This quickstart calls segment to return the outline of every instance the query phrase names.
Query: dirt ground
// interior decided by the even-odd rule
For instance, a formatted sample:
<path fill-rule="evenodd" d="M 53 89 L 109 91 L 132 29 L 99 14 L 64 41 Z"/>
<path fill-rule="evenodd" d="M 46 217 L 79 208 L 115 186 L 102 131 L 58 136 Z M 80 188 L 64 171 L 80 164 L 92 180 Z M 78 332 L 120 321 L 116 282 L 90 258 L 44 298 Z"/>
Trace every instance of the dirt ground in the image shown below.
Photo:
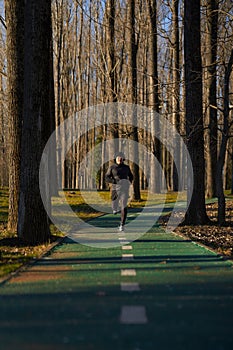
<path fill-rule="evenodd" d="M 226 224 L 223 226 L 219 226 L 217 223 L 217 203 L 207 205 L 207 213 L 212 222 L 211 225 L 195 226 L 182 226 L 177 227 L 174 231 L 175 232 L 207 246 L 213 249 L 218 253 L 227 257 L 233 260 L 233 201 L 226 201 Z"/>

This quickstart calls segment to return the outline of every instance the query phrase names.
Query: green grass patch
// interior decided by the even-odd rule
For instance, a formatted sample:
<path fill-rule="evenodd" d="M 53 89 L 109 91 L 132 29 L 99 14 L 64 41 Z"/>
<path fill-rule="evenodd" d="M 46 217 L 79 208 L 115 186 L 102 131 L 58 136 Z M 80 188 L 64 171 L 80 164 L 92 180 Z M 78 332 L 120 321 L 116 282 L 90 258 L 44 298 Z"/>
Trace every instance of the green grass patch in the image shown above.
<path fill-rule="evenodd" d="M 110 191 L 64 191 L 66 200 L 71 207 L 74 212 L 83 220 L 88 220 L 96 217 L 105 213 L 106 205 L 111 208 L 111 198 Z M 178 196 L 177 192 L 168 192 L 164 194 L 148 194 L 148 190 L 141 190 L 141 196 L 140 200 L 136 200 L 129 198 L 128 206 L 132 208 L 136 208 L 140 209 L 147 205 L 147 206 L 158 205 L 164 202 L 169 203 L 173 203 L 177 201 Z M 184 193 L 179 194 L 179 200 L 185 200 L 187 195 Z M 59 197 L 53 199 L 53 204 L 59 206 Z"/>
<path fill-rule="evenodd" d="M 8 216 L 8 189 L 6 188 L 1 188 L 0 191 L 0 223 L 4 223 L 7 222 Z"/>
<path fill-rule="evenodd" d="M 17 269 L 21 266 L 29 262 L 31 259 L 39 257 L 48 247 L 48 245 L 30 246 L 24 244 L 18 237 L 14 236 L 8 234 L 6 230 L 1 231 L 0 242 L 0 278 L 7 274 L 11 273 Z M 52 240 L 56 239 L 54 236 Z"/>
<path fill-rule="evenodd" d="M 88 220 L 97 217 L 101 215 L 105 212 L 104 209 L 107 205 L 111 206 L 111 200 L 109 191 L 81 191 L 83 192 L 77 191 L 65 191 L 65 196 L 68 203 L 71 207 L 74 212 L 83 220 Z M 91 205 L 87 204 L 90 203 Z"/>
<path fill-rule="evenodd" d="M 13 272 L 21 266 L 29 262 L 31 259 L 39 257 L 48 247 L 48 245 L 30 246 L 27 245 L 23 242 L 15 235 L 7 231 L 8 207 L 8 188 L 0 188 L 0 278 L 12 272 Z M 51 224 L 51 243 L 55 241 L 62 234 Z"/>

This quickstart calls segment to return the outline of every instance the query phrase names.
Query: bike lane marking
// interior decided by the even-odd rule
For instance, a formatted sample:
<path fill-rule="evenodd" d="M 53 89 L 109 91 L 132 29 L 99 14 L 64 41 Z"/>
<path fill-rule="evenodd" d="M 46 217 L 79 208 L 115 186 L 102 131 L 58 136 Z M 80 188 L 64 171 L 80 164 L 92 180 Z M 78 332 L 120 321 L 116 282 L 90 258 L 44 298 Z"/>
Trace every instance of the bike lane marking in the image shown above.
<path fill-rule="evenodd" d="M 146 324 L 148 321 L 146 313 L 146 308 L 142 305 L 124 305 L 121 307 L 120 320 L 120 324 Z M 140 292 L 141 290 L 140 286 L 138 282 L 125 281 L 121 283 L 121 292 L 129 292 L 131 293 L 136 292 Z M 136 269 L 121 269 L 121 277 L 129 277 L 136 276 Z M 134 260 L 134 254 L 130 254 L 122 253 L 122 260 L 126 261 L 130 261 Z M 131 246 L 123 245 L 121 250 L 131 250 L 134 248 Z M 120 237 L 120 242 L 124 244 L 131 243 L 126 241 L 124 237 Z"/>
<path fill-rule="evenodd" d="M 125 324 L 146 324 L 148 321 L 146 313 L 146 310 L 144 306 L 136 305 L 129 306 L 127 305 L 122 307 L 121 312 L 120 319 L 120 323 Z"/>
<path fill-rule="evenodd" d="M 139 284 L 136 282 L 121 282 L 121 291 L 133 292 L 134 291 L 139 291 L 141 290 Z"/>
<path fill-rule="evenodd" d="M 122 250 L 132 250 L 133 249 L 131 245 L 127 246 L 129 245 L 125 246 L 122 246 Z"/>
<path fill-rule="evenodd" d="M 122 254 L 122 260 L 126 261 L 133 260 L 134 260 L 134 255 L 132 254 Z"/>
<path fill-rule="evenodd" d="M 136 276 L 136 270 L 134 269 L 121 269 L 121 276 Z"/>

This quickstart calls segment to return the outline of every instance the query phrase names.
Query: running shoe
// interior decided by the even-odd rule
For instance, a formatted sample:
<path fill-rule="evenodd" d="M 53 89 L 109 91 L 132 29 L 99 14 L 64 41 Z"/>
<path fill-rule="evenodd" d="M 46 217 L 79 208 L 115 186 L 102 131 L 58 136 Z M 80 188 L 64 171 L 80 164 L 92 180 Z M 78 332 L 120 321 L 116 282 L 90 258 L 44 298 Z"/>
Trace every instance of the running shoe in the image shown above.
<path fill-rule="evenodd" d="M 124 225 L 122 224 L 121 223 L 118 230 L 121 232 L 124 231 Z"/>

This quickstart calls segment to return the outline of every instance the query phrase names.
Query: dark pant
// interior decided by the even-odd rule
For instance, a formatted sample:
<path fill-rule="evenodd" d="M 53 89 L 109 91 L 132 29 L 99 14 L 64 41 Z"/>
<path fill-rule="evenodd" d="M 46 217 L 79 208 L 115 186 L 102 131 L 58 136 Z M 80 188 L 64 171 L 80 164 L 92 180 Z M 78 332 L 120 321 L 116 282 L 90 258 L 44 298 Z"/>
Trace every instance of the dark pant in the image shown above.
<path fill-rule="evenodd" d="M 120 207 L 121 213 L 121 223 L 124 225 L 126 221 L 127 215 L 127 204 L 129 195 L 128 191 L 115 188 L 117 189 L 112 189 L 111 195 L 112 203 L 112 208 L 114 211 L 118 211 L 119 206 Z"/>

